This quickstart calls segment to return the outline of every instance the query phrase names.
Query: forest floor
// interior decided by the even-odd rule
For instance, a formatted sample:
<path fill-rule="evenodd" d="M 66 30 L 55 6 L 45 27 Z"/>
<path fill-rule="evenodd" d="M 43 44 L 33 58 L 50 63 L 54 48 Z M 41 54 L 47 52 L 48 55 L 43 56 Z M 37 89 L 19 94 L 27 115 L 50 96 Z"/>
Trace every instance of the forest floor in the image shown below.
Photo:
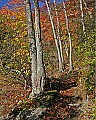
<path fill-rule="evenodd" d="M 56 99 L 51 106 L 52 107 L 49 107 L 44 115 L 43 114 L 42 120 L 82 120 L 95 120 L 94 118 L 92 119 L 90 113 L 92 112 L 92 108 L 88 107 L 89 104 L 94 104 L 90 101 L 88 104 L 84 97 L 83 90 L 82 92 L 82 87 L 78 82 L 78 74 L 74 72 L 75 73 L 70 74 L 70 75 L 65 73 L 61 75 L 60 74 L 59 80 L 64 81 L 64 85 L 66 85 L 68 86 L 64 89 L 60 88 L 59 93 L 56 98 Z M 14 83 L 10 82 L 9 81 L 7 77 L 0 76 L 0 120 L 3 120 L 2 116 L 6 116 L 14 107 L 15 106 L 16 106 L 19 101 L 23 101 L 27 96 L 28 99 L 28 96 L 31 90 L 30 88 L 26 90 L 24 90 L 24 86 L 18 83 Z M 53 83 L 54 85 L 55 78 L 52 78 Z M 75 85 L 73 84 L 74 82 L 78 84 Z"/>
<path fill-rule="evenodd" d="M 28 97 L 30 90 L 31 89 L 27 90 L 24 90 L 24 87 L 22 85 L 15 83 L 10 82 L 12 83 L 10 83 L 8 79 L 9 78 L 3 77 L 1 75 L 0 80 L 0 116 L 3 116 L 1 115 L 6 116 L 11 110 L 11 108 L 12 110 L 14 106 L 20 101 L 21 101 L 27 97 Z"/>

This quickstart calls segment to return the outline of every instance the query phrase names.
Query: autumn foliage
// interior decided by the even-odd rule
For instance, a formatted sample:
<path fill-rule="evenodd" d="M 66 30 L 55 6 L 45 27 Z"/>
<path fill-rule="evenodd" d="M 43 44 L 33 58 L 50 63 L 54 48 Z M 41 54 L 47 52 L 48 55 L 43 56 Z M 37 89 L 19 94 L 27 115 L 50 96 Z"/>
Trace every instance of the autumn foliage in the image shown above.
<path fill-rule="evenodd" d="M 30 45 L 29 45 L 27 29 L 26 20 L 25 6 L 24 5 L 23 0 L 11 0 L 13 1 L 7 3 L 7 5 L 2 7 L 2 9 L 0 9 L 0 63 L 1 67 L 0 73 L 4 76 L 9 76 L 7 77 L 11 80 L 8 81 L 12 84 L 9 85 L 8 82 L 4 82 L 4 85 L 2 80 L 0 80 L 0 87 L 4 86 L 6 84 L 9 86 L 15 86 L 12 82 L 14 82 L 22 84 L 21 86 L 17 85 L 17 89 L 20 93 L 19 89 L 21 89 L 23 96 L 23 97 L 14 92 L 15 96 L 12 94 L 8 94 L 9 100 L 14 97 L 19 96 L 18 102 L 20 100 L 25 98 L 29 94 L 30 90 L 30 85 L 28 84 L 28 91 L 27 92 L 23 90 L 24 86 L 25 79 L 26 79 L 28 83 L 30 78 L 31 74 L 31 72 L 30 65 L 31 67 L 30 59 L 30 55 L 29 51 Z M 94 100 L 94 96 L 95 82 L 94 84 L 95 76 L 95 32 L 94 27 L 95 29 L 95 22 L 94 24 L 95 18 L 95 14 L 93 6 L 94 6 L 94 0 L 90 1 L 86 1 L 86 5 L 83 1 L 84 22 L 85 22 L 86 31 L 86 35 L 83 34 L 81 20 L 81 13 L 79 5 L 79 0 L 69 0 L 67 1 L 66 2 L 66 8 L 69 22 L 69 26 L 72 40 L 72 55 L 74 71 L 78 71 L 78 75 L 76 79 L 79 84 L 79 90 L 83 91 L 83 99 L 85 100 L 87 94 L 89 97 L 90 101 Z M 63 74 L 66 76 L 66 74 L 68 71 L 69 67 L 69 60 L 67 56 L 66 57 L 64 42 L 65 40 L 68 46 L 68 51 L 69 53 L 69 48 L 68 33 L 66 29 L 65 16 L 62 4 L 62 2 L 58 3 L 57 5 L 58 15 L 60 22 L 60 35 L 63 48 L 63 50 L 65 69 L 64 73 L 58 73 L 58 64 L 57 53 L 54 40 L 51 23 L 48 14 L 47 8 L 43 0 L 39 1 L 40 5 L 40 20 L 41 28 L 42 40 L 44 55 L 44 61 L 47 78 L 48 77 L 52 78 L 53 77 L 57 78 Z M 66 116 L 70 117 L 69 106 L 64 107 L 66 108 L 62 108 L 61 109 L 60 104 L 63 105 L 62 101 L 61 101 L 58 96 L 59 104 L 56 100 L 56 105 L 52 104 L 52 108 L 48 109 L 44 118 L 53 119 L 49 116 L 53 116 L 54 120 L 56 119 L 55 113 L 52 109 L 53 107 L 55 111 L 58 109 L 58 114 L 62 114 L 61 115 L 61 119 L 62 119 Z M 53 3 L 49 3 L 50 7 L 52 13 L 55 26 L 55 29 L 57 26 L 56 19 L 57 17 L 55 12 L 55 8 Z M 63 97 L 67 95 L 74 95 L 70 93 L 74 91 L 72 87 L 70 90 L 61 91 L 61 94 L 63 94 Z M 63 98 L 64 102 L 68 103 L 70 100 L 74 100 L 75 99 Z M 32 11 L 33 23 L 34 21 L 34 8 L 32 7 Z M 95 119 L 94 115 L 94 111 L 93 109 L 93 114 L 91 110 L 91 114 L 94 120 Z M 11 103 L 7 103 L 10 104 L 16 105 L 17 101 L 15 101 Z M 74 112 L 77 109 L 71 106 L 71 107 Z M 31 4 L 33 7 L 33 2 L 31 2 Z M 69 77 L 71 76 L 68 72 Z M 0 97 L 3 99 L 4 96 Z M 5 111 L 2 113 L 5 114 Z M 34 28 L 35 30 L 35 26 L 34 24 Z M 11 92 L 14 91 L 12 89 Z M 64 112 L 65 110 L 65 114 L 63 114 Z M 59 119 L 59 115 L 57 116 Z M 89 106 L 91 106 L 90 103 Z M 12 108 L 11 105 L 10 108 Z M 84 1 L 86 0 L 81 0 Z"/>

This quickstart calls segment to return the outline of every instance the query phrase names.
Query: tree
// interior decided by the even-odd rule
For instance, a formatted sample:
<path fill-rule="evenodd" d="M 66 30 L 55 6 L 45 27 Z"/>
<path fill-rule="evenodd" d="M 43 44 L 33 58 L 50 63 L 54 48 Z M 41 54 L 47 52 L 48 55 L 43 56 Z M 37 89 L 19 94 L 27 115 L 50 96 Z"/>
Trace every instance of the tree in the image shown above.
<path fill-rule="evenodd" d="M 49 1 L 45 0 L 48 11 L 48 12 L 50 19 L 52 27 L 54 37 L 56 45 L 58 55 L 59 65 L 59 71 L 63 71 L 63 63 L 61 62 L 63 62 L 61 57 L 61 53 L 60 49 L 57 38 L 55 27 L 52 14 L 51 15 L 51 11 L 49 7 L 48 2 Z"/>
<path fill-rule="evenodd" d="M 27 25 L 28 31 L 28 36 L 30 44 L 30 51 L 31 65 L 32 77 L 31 75 L 32 87 L 32 93 L 29 95 L 32 96 L 37 95 L 41 93 L 42 91 L 43 93 L 43 88 L 45 80 L 45 74 L 43 60 L 42 48 L 41 39 L 41 35 L 40 20 L 40 15 L 39 11 L 38 0 L 34 0 L 35 16 L 35 21 L 36 29 L 35 31 L 33 25 L 32 14 L 30 0 L 24 0 L 25 4 L 26 12 Z"/>
<path fill-rule="evenodd" d="M 83 31 L 84 34 L 86 34 L 85 30 L 84 17 L 83 10 L 82 6 L 83 8 L 82 1 L 83 0 L 80 0 L 80 5 L 81 15 L 81 19 Z"/>
<path fill-rule="evenodd" d="M 34 0 L 35 15 L 35 24 L 36 28 L 35 33 L 36 42 L 37 54 L 37 78 L 38 84 L 37 91 L 38 95 L 42 90 L 43 93 L 43 88 L 45 80 L 45 74 L 44 70 L 43 57 L 42 45 L 41 40 L 41 34 L 40 19 L 40 13 L 39 9 L 38 0 Z"/>
<path fill-rule="evenodd" d="M 70 66 L 69 71 L 72 71 L 72 42 L 71 44 L 72 40 L 71 42 L 71 36 L 68 23 L 68 19 L 66 9 L 65 2 L 63 2 L 64 11 L 66 20 L 66 27 L 68 34 L 70 47 L 70 58 L 69 63 L 70 61 Z"/>
<path fill-rule="evenodd" d="M 55 11 L 57 20 L 57 36 L 59 43 L 60 50 L 60 54 L 62 62 L 62 69 L 64 69 L 64 59 L 63 55 L 62 44 L 60 34 L 60 21 L 57 9 L 56 4 L 56 0 L 54 0 L 55 7 Z"/>

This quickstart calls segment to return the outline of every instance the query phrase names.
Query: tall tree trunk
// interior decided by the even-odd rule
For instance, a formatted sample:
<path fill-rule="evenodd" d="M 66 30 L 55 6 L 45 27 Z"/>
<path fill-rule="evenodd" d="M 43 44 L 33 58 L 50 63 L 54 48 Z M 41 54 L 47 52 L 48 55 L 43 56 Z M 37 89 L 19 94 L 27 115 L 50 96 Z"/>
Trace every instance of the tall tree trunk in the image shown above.
<path fill-rule="evenodd" d="M 57 37 L 59 41 L 60 50 L 60 54 L 62 62 L 62 67 L 64 71 L 64 59 L 63 55 L 62 44 L 60 34 L 60 22 L 58 13 L 56 5 L 56 0 L 54 0 L 55 9 L 57 21 Z"/>
<path fill-rule="evenodd" d="M 80 5 L 81 15 L 81 19 L 83 30 L 84 36 L 86 34 L 85 29 L 84 18 L 83 9 L 82 0 L 80 0 Z"/>
<path fill-rule="evenodd" d="M 41 38 L 41 34 L 40 19 L 40 14 L 38 0 L 34 0 L 35 15 L 35 27 L 36 25 L 35 34 L 36 41 L 37 55 L 37 83 L 38 81 L 37 85 L 38 83 L 37 90 L 37 94 L 41 93 L 42 91 L 43 93 L 43 88 L 45 80 L 45 73 L 43 61 L 43 54 L 42 47 Z"/>
<path fill-rule="evenodd" d="M 31 75 L 32 87 L 32 91 L 30 95 L 30 97 L 40 94 L 42 91 L 43 93 L 43 89 L 45 80 L 45 74 L 43 60 L 43 53 L 42 49 L 41 36 L 40 19 L 40 15 L 39 11 L 38 0 L 34 0 L 35 16 L 35 21 L 36 29 L 35 31 L 33 25 L 32 16 L 31 7 L 30 0 L 24 0 L 26 8 L 26 14 L 27 22 L 28 36 L 30 44 L 30 51 L 31 65 L 32 77 Z"/>
<path fill-rule="evenodd" d="M 59 71 L 63 71 L 62 62 L 60 54 L 60 48 L 59 47 L 57 38 L 54 24 L 52 15 L 51 14 L 50 9 L 48 3 L 48 2 L 49 1 L 45 0 L 48 11 L 51 23 L 54 37 L 55 41 L 58 54 L 59 64 Z"/>
<path fill-rule="evenodd" d="M 32 77 L 31 75 L 32 87 L 32 91 L 31 95 L 33 96 L 37 93 L 36 88 L 37 73 L 37 62 L 36 58 L 37 60 L 36 55 L 37 57 L 36 52 L 36 48 L 35 35 L 35 31 L 34 30 L 32 17 L 31 10 L 30 1 L 28 0 L 24 0 L 25 4 L 26 12 L 27 25 L 28 35 L 30 46 L 30 51 L 31 65 Z"/>
<path fill-rule="evenodd" d="M 66 26 L 68 33 L 69 40 L 70 48 L 70 59 L 69 57 L 70 66 L 69 71 L 72 71 L 72 45 L 71 41 L 72 43 L 71 38 L 71 34 L 70 33 L 68 20 L 66 9 L 65 2 L 63 2 L 64 11 L 66 20 Z"/>

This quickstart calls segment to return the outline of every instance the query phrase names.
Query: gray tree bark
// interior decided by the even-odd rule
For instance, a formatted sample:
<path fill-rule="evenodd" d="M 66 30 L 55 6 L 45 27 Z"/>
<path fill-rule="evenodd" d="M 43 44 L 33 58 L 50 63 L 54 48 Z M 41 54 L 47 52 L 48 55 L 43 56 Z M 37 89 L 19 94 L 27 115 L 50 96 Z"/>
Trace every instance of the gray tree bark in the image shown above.
<path fill-rule="evenodd" d="M 31 75 L 32 87 L 32 93 L 31 93 L 33 97 L 37 92 L 36 91 L 36 87 L 37 73 L 37 67 L 36 52 L 36 46 L 35 35 L 35 31 L 34 30 L 32 17 L 31 10 L 30 1 L 28 0 L 24 0 L 25 4 L 26 13 L 27 25 L 28 35 L 30 46 L 30 51 L 31 65 L 32 77 Z"/>
<path fill-rule="evenodd" d="M 40 21 L 39 8 L 38 4 L 38 0 L 34 0 L 35 14 L 35 19 L 36 31 L 34 30 L 32 16 L 31 7 L 30 0 L 24 0 L 26 12 L 27 26 L 28 31 L 28 35 L 30 46 L 30 51 L 31 65 L 32 77 L 31 75 L 32 87 L 32 91 L 30 95 L 30 97 L 32 97 L 43 92 L 43 88 L 45 79 L 45 74 L 43 60 L 43 53 L 42 49 L 41 36 Z"/>
<path fill-rule="evenodd" d="M 40 14 L 38 0 L 34 0 L 35 15 L 35 27 L 36 25 L 35 34 L 36 41 L 37 55 L 37 79 L 38 83 L 37 90 L 37 94 L 41 93 L 42 91 L 43 93 L 43 88 L 45 81 L 45 73 L 43 61 L 43 54 L 42 47 L 41 38 L 41 34 L 40 19 Z"/>

